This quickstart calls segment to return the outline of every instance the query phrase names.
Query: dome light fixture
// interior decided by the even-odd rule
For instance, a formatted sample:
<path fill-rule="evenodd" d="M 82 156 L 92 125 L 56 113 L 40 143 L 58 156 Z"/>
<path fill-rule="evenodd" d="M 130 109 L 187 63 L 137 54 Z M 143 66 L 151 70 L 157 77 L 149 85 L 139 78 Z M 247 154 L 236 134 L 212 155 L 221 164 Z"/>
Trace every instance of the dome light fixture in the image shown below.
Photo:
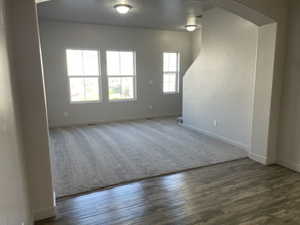
<path fill-rule="evenodd" d="M 133 7 L 131 5 L 125 4 L 118 4 L 114 5 L 114 7 L 119 14 L 127 14 Z"/>
<path fill-rule="evenodd" d="M 190 32 L 191 32 L 195 31 L 198 27 L 199 26 L 195 24 L 193 25 L 185 25 L 185 29 Z"/>

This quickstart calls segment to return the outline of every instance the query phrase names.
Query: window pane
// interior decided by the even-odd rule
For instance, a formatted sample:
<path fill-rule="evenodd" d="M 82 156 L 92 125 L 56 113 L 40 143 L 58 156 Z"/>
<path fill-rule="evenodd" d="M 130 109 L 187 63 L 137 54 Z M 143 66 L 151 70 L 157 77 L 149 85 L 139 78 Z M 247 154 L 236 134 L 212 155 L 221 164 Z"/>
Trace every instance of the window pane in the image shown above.
<path fill-rule="evenodd" d="M 83 74 L 83 72 L 82 58 L 82 54 L 81 50 L 68 50 L 66 51 L 67 57 L 67 63 L 68 75 L 74 75 L 72 76 L 81 75 Z"/>
<path fill-rule="evenodd" d="M 119 78 L 121 77 L 116 78 L 110 77 L 109 80 L 109 99 L 112 100 L 132 99 L 134 98 L 134 79 L 133 77 L 129 77 Z"/>
<path fill-rule="evenodd" d="M 121 75 L 134 75 L 134 59 L 133 52 L 120 52 L 121 64 Z"/>
<path fill-rule="evenodd" d="M 121 94 L 122 98 L 128 99 L 132 99 L 134 94 L 134 78 L 132 77 L 127 77 L 125 78 L 121 78 Z"/>
<path fill-rule="evenodd" d="M 132 52 L 112 51 L 107 51 L 107 74 L 110 75 L 115 75 L 119 76 L 124 75 L 135 75 L 134 72 L 134 53 Z"/>
<path fill-rule="evenodd" d="M 84 75 L 99 75 L 99 66 L 98 51 L 85 50 L 84 52 L 83 50 L 83 61 Z"/>
<path fill-rule="evenodd" d="M 163 83 L 163 91 L 166 93 L 172 92 L 176 92 L 177 91 L 176 84 L 177 86 L 176 81 L 176 73 L 166 73 L 164 74 Z"/>
<path fill-rule="evenodd" d="M 110 100 L 119 99 L 121 98 L 121 78 L 109 78 L 109 98 Z"/>
<path fill-rule="evenodd" d="M 113 51 L 107 51 L 107 55 L 106 59 L 107 63 L 107 74 L 110 75 L 120 75 L 120 69 L 121 71 L 120 65 L 120 61 L 119 52 Z"/>
<path fill-rule="evenodd" d="M 85 100 L 88 101 L 98 101 L 99 99 L 99 79 L 97 78 L 84 78 L 85 80 Z"/>
<path fill-rule="evenodd" d="M 162 70 L 166 71 L 169 71 L 169 58 L 168 53 L 164 53 L 163 56 L 163 65 L 164 69 Z"/>
<path fill-rule="evenodd" d="M 83 101 L 85 100 L 84 87 L 84 78 L 70 78 L 70 87 L 71 101 L 74 102 L 79 101 Z"/>
<path fill-rule="evenodd" d="M 98 101 L 99 99 L 99 79 L 97 78 L 70 78 L 70 84 L 71 100 L 72 102 L 91 101 Z"/>
<path fill-rule="evenodd" d="M 164 72 L 176 72 L 178 68 L 176 67 L 178 66 L 177 59 L 177 53 L 164 53 L 163 56 L 164 63 L 163 61 L 164 67 Z"/>

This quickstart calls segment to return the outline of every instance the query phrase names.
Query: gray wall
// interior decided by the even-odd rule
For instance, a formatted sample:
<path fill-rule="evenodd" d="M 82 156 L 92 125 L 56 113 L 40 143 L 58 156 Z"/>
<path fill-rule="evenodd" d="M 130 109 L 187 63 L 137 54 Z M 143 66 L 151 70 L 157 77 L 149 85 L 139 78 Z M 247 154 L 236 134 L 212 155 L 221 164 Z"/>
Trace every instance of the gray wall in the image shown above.
<path fill-rule="evenodd" d="M 43 75 L 40 64 L 38 40 L 34 7 L 34 2 L 30 0 L 12 0 L 15 12 L 14 13 L 15 20 L 14 24 L 15 30 L 14 39 L 16 48 L 15 52 L 17 56 L 15 65 L 20 85 L 20 93 L 22 101 L 21 107 L 22 115 L 22 119 L 25 125 L 24 143 L 26 143 L 25 148 L 27 155 L 27 163 L 30 170 L 30 183 L 31 191 L 34 195 L 32 201 L 36 211 L 43 212 L 52 211 L 53 206 L 50 168 L 50 160 L 49 156 L 47 126 L 45 104 L 44 96 Z M 272 90 L 272 102 L 270 131 L 268 133 L 269 144 L 268 148 L 274 151 L 276 150 L 277 130 L 277 126 L 282 80 L 284 72 L 286 37 L 285 20 L 286 22 L 286 0 L 235 0 L 272 18 L 278 22 L 278 31 L 276 41 L 276 51 L 273 87 Z M 19 205 L 22 205 L 20 196 L 18 196 Z M 14 190 L 7 189 L 10 193 L 14 192 Z M 45 213 L 44 218 L 50 215 Z M 9 162 L 15 162 L 13 159 Z M 7 197 L 10 194 L 5 193 Z M 16 211 L 12 211 L 12 215 Z"/>
<path fill-rule="evenodd" d="M 264 164 L 271 164 L 276 162 L 277 153 L 279 151 L 277 143 L 278 137 L 278 130 L 281 94 L 282 83 L 285 71 L 286 45 L 286 27 L 288 7 L 288 1 L 282 0 L 223 0 L 215 1 L 220 7 L 243 17 L 259 26 L 259 46 L 263 45 L 265 38 L 269 39 L 263 51 L 258 52 L 257 69 L 256 75 L 262 76 L 255 80 L 264 82 L 256 86 L 254 98 L 254 102 L 259 104 L 254 104 L 254 109 L 252 129 L 251 151 L 249 155 L 251 158 Z M 259 62 L 266 57 L 266 64 Z M 265 77 L 264 71 L 268 73 Z"/>
<path fill-rule="evenodd" d="M 200 53 L 184 77 L 183 98 L 183 119 L 185 124 L 193 127 L 207 133 L 221 138 L 245 148 L 249 148 L 251 140 L 254 86 L 256 58 L 258 35 L 258 27 L 238 16 L 220 9 L 213 9 L 204 14 L 202 29 L 202 44 Z M 196 32 L 195 40 L 201 40 Z M 217 126 L 214 125 L 214 120 L 217 120 Z"/>
<path fill-rule="evenodd" d="M 278 155 L 278 161 L 282 164 L 298 171 L 300 171 L 300 131 L 299 133 L 300 125 L 300 54 L 299 50 L 300 46 L 299 42 L 300 36 L 300 1 L 296 0 L 292 0 L 290 6 L 288 25 L 288 53 L 286 65 L 286 75 L 284 79 L 281 113 L 280 136 L 279 142 L 280 140 Z"/>
<path fill-rule="evenodd" d="M 181 114 L 181 94 L 171 95 L 162 95 L 162 53 L 165 51 L 178 51 L 181 55 L 181 74 L 183 74 L 192 62 L 192 39 L 191 34 L 184 32 L 180 32 L 160 30 L 125 28 L 83 24 L 42 21 L 40 25 L 45 76 L 49 119 L 50 126 L 59 126 L 128 119 L 173 115 L 177 115 Z M 65 48 L 94 49 L 100 49 L 102 62 L 102 74 L 105 74 L 105 50 L 113 49 L 130 50 L 136 51 L 137 68 L 137 101 L 124 103 L 120 102 L 109 103 L 106 89 L 102 91 L 105 100 L 101 103 L 70 104 L 69 101 L 68 79 L 66 69 Z M 107 82 L 103 75 L 103 83 Z M 68 112 L 68 116 L 64 116 L 64 112 Z M 153 81 L 152 85 L 148 82 Z M 152 109 L 148 108 L 151 104 Z"/>
<path fill-rule="evenodd" d="M 192 34 L 192 41 L 193 51 L 192 49 L 193 53 L 193 61 L 197 58 L 201 50 L 202 44 L 202 28 L 201 28 L 197 30 Z"/>
<path fill-rule="evenodd" d="M 27 177 L 25 172 L 24 151 L 20 130 L 19 114 L 16 102 L 15 84 L 10 66 L 11 62 L 10 57 L 10 48 L 8 48 L 9 33 L 7 23 L 5 16 L 6 9 L 5 0 L 0 0 L 0 178 L 0 224 L 11 225 L 19 225 L 23 222 L 27 225 L 31 224 L 31 214 L 29 205 L 27 185 Z"/>

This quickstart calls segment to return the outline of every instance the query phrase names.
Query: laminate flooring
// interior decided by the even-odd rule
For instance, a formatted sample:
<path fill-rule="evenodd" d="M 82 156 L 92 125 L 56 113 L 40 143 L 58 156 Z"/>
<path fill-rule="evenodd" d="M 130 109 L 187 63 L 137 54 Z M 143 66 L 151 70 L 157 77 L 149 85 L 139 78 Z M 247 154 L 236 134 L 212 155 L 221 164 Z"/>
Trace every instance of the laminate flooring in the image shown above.
<path fill-rule="evenodd" d="M 300 175 L 288 169 L 276 165 L 267 167 L 259 164 L 249 159 L 242 159 L 170 175 L 147 179 L 141 181 L 115 187 L 111 189 L 96 192 L 72 198 L 64 198 L 57 201 L 57 218 L 39 222 L 36 225 L 300 225 Z"/>

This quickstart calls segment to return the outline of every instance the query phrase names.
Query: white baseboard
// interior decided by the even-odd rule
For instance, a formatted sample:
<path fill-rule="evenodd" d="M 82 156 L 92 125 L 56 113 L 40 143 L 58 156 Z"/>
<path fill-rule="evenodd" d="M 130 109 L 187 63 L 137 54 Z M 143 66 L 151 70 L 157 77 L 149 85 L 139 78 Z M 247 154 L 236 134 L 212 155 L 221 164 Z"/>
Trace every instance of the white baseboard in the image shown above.
<path fill-rule="evenodd" d="M 297 172 L 300 172 L 300 163 L 291 162 L 291 161 L 282 160 L 278 160 L 277 163 L 278 164 L 282 166 L 286 167 Z"/>
<path fill-rule="evenodd" d="M 248 155 L 249 158 L 264 165 L 269 165 L 267 158 L 264 156 L 263 156 L 249 152 Z"/>
<path fill-rule="evenodd" d="M 90 124 L 102 124 L 106 123 L 123 122 L 130 121 L 141 120 L 151 118 L 149 119 L 163 118 L 174 117 L 178 117 L 182 114 L 178 113 L 172 113 L 168 114 L 154 115 L 135 117 L 125 117 L 113 120 L 102 120 L 89 122 L 79 123 L 74 123 L 58 125 L 50 125 L 49 127 L 50 129 L 59 128 L 69 127 L 76 126 L 84 126 Z"/>
<path fill-rule="evenodd" d="M 185 127 L 193 130 L 200 133 L 216 139 L 218 139 L 224 142 L 232 145 L 238 147 L 247 152 L 249 152 L 249 147 L 242 143 L 232 140 L 229 138 L 219 135 L 213 133 L 209 131 L 198 128 L 195 127 L 189 124 L 187 124 L 183 122 L 181 125 Z"/>
<path fill-rule="evenodd" d="M 50 208 L 34 210 L 33 213 L 33 217 L 34 221 L 37 221 L 53 217 L 57 216 L 56 215 L 56 211 L 55 207 L 50 207 Z"/>

